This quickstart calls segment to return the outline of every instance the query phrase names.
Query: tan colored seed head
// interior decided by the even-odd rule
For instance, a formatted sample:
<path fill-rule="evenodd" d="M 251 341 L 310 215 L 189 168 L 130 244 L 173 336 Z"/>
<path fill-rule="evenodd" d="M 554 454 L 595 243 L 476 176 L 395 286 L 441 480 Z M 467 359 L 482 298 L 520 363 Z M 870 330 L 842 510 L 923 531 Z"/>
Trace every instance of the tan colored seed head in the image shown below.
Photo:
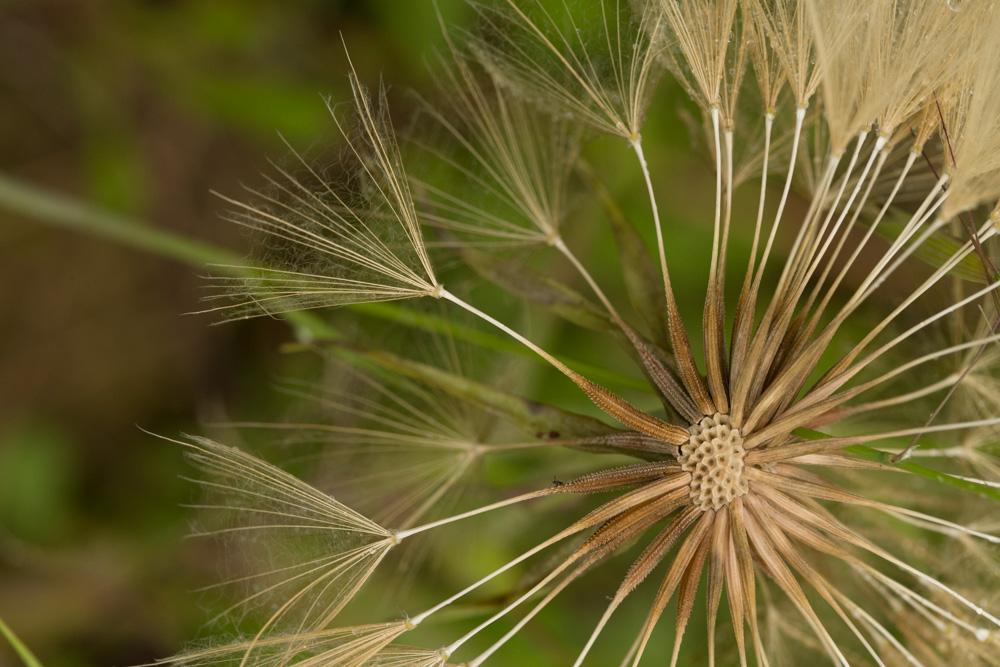
<path fill-rule="evenodd" d="M 690 485 L 691 503 L 702 510 L 718 510 L 736 498 L 747 493 L 748 487 L 744 474 L 744 452 L 743 441 L 740 431 L 732 426 L 728 415 L 717 413 L 711 417 L 705 417 L 689 429 L 691 434 L 688 442 L 681 446 L 680 460 L 682 468 L 693 476 Z"/>

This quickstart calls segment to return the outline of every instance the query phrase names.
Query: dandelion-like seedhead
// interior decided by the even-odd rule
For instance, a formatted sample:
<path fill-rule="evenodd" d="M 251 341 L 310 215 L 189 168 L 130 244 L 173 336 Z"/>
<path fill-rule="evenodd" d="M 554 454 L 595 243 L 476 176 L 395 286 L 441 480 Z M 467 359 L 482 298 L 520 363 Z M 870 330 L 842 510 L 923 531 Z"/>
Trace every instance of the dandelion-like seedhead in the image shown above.
<path fill-rule="evenodd" d="M 617 577 L 611 589 L 583 588 L 595 603 L 574 613 L 593 628 L 565 651 L 565 663 L 597 662 L 596 651 L 635 666 L 666 645 L 671 664 L 799 664 L 818 655 L 838 665 L 992 664 L 1000 653 L 1000 618 L 996 617 L 998 464 L 996 343 L 1000 342 L 1000 276 L 996 269 L 1000 149 L 999 5 L 991 1 L 897 0 L 613 0 L 576 7 L 533 0 L 474 1 L 478 26 L 467 33 L 447 27 L 440 99 L 424 105 L 436 129 L 401 151 L 388 123 L 381 94 L 373 101 L 351 75 L 359 134 L 342 129 L 356 170 L 343 188 L 301 161 L 301 175 L 282 169 L 254 204 L 237 203 L 233 219 L 270 237 L 272 251 L 221 290 L 217 309 L 242 315 L 400 299 L 436 299 L 445 317 L 433 321 L 445 341 L 459 335 L 495 351 L 501 346 L 458 318 L 472 317 L 565 376 L 593 405 L 586 415 L 516 394 L 507 381 L 474 376 L 448 341 L 437 361 L 378 348 L 371 338 L 333 345 L 335 388 L 291 386 L 290 393 L 318 408 L 305 422 L 240 425 L 279 433 L 287 448 L 306 448 L 313 473 L 304 480 L 242 451 L 197 438 L 186 442 L 205 490 L 220 499 L 202 505 L 227 520 L 212 534 L 235 542 L 244 569 L 229 582 L 248 591 L 225 612 L 261 619 L 249 635 L 168 659 L 175 664 L 398 666 L 536 664 L 506 645 L 600 564 Z M 661 218 L 657 179 L 640 130 L 662 69 L 676 77 L 701 113 L 715 195 L 703 228 L 708 281 L 700 318 L 681 311 L 675 291 L 700 289 L 670 265 L 675 229 Z M 555 531 L 423 609 L 407 609 L 406 588 L 392 586 L 397 617 L 370 618 L 351 600 L 423 539 L 491 521 L 525 503 Z M 601 369 L 582 371 L 485 309 L 449 282 L 455 260 L 514 295 L 603 334 L 632 358 L 651 400 L 638 405 L 607 388 Z M 569 195 L 604 208 L 617 240 L 627 301 L 607 293 L 564 235 L 576 226 Z M 612 135 L 635 160 L 634 180 L 648 214 L 629 220 L 601 183 L 601 165 L 584 164 L 579 149 L 590 130 Z M 508 493 L 458 507 L 455 489 L 476 487 L 478 463 L 509 456 L 538 457 Z M 555 272 L 513 275 L 500 269 L 511 251 L 535 245 L 578 278 L 580 289 L 560 283 Z M 641 597 L 644 617 L 621 647 L 599 646 L 618 610 Z M 455 630 L 445 645 L 420 645 L 429 618 Z M 683 642 L 703 599 L 707 647 Z M 484 598 L 483 589 L 511 571 L 524 576 L 506 595 Z M 478 598 L 480 615 L 448 624 L 446 612 Z M 471 541 L 450 538 L 442 548 L 453 557 Z M 730 251 L 736 234 L 749 242 L 746 257 Z M 649 253 L 636 228 L 651 230 L 657 246 Z M 802 206 L 790 204 L 794 188 L 805 191 Z M 476 539 L 500 539 L 504 533 L 481 530 Z"/>

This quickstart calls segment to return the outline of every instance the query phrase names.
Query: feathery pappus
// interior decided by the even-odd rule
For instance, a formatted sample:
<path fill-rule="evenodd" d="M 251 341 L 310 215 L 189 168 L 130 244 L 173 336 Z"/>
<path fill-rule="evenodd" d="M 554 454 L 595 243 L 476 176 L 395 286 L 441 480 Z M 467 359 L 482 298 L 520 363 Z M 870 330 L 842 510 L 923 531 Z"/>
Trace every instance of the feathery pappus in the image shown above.
<path fill-rule="evenodd" d="M 990 665 L 1000 660 L 1000 516 L 998 361 L 1000 286 L 995 238 L 1000 222 L 1000 4 L 989 0 L 607 0 L 599 1 L 471 0 L 473 27 L 443 26 L 445 50 L 434 66 L 441 89 L 421 100 L 421 131 L 405 138 L 393 131 L 384 90 L 369 91 L 352 71 L 353 115 L 329 106 L 345 147 L 344 177 L 334 180 L 298 154 L 246 198 L 229 198 L 231 220 L 262 235 L 267 249 L 236 278 L 220 279 L 207 310 L 231 318 L 388 301 L 425 302 L 463 332 L 496 334 L 574 384 L 589 407 L 575 411 L 474 376 L 446 335 L 436 362 L 359 339 L 326 349 L 353 384 L 333 397 L 301 390 L 320 410 L 307 423 L 246 424 L 338 455 L 332 477 L 300 477 L 244 451 L 202 438 L 182 439 L 209 498 L 201 506 L 227 522 L 210 533 L 234 541 L 231 552 L 247 561 L 231 582 L 250 590 L 225 611 L 260 620 L 239 635 L 163 660 L 171 665 L 290 665 L 427 667 L 494 664 L 639 664 L 780 665 L 816 658 L 838 665 Z M 657 109 L 653 95 L 671 79 L 690 97 L 710 198 L 694 239 L 703 250 L 707 286 L 678 268 L 679 240 L 644 124 Z M 405 587 L 391 588 L 394 614 L 371 617 L 355 601 L 421 537 L 460 559 L 474 538 L 432 543 L 439 531 L 466 530 L 479 542 L 512 534 L 471 528 L 502 517 L 527 524 L 522 537 L 556 526 L 529 546 L 503 545 L 503 563 L 484 565 L 459 588 L 440 591 L 435 603 L 409 608 Z M 572 362 L 478 299 L 480 283 L 506 290 L 513 299 L 605 337 L 642 376 L 641 389 L 612 390 L 608 375 Z M 613 288 L 574 246 L 584 205 L 599 211 L 619 250 L 619 285 Z M 575 643 L 559 645 L 559 659 L 526 653 L 531 629 L 561 597 L 593 601 L 574 610 Z M 587 148 L 602 137 L 626 158 L 641 206 L 619 206 Z M 472 505 L 478 464 L 509 456 L 533 461 L 516 485 Z M 542 258 L 529 270 L 516 262 L 528 253 Z M 490 358 L 507 354 L 496 347 L 475 351 Z"/>

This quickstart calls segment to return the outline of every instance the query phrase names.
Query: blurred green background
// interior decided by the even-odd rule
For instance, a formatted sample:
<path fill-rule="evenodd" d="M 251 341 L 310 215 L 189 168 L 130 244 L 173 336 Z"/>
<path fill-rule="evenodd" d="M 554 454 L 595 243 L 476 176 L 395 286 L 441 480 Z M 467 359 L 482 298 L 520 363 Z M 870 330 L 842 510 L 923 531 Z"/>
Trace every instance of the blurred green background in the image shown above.
<path fill-rule="evenodd" d="M 239 193 L 241 183 L 257 184 L 269 158 L 284 159 L 279 132 L 297 147 L 326 146 L 335 138 L 322 96 L 344 97 L 347 66 L 341 35 L 364 82 L 389 82 L 394 117 L 405 120 L 415 101 L 407 88 L 434 98 L 427 64 L 442 41 L 430 0 L 303 0 L 295 2 L 145 0 L 141 1 L 6 0 L 0 4 L 0 405 L 0 615 L 47 666 L 130 665 L 173 654 L 196 634 L 210 610 L 190 590 L 213 581 L 217 569 L 209 556 L 182 539 L 188 529 L 190 489 L 179 476 L 187 470 L 177 449 L 142 432 L 139 427 L 167 435 L 205 431 L 202 423 L 232 417 L 279 418 L 286 408 L 272 386 L 274 377 L 309 373 L 310 360 L 279 350 L 294 335 L 284 322 L 265 319 L 214 327 L 210 318 L 184 315 L 198 309 L 202 288 L 198 269 L 83 233 L 38 223 L 52 221 L 9 205 L 10 184 L 29 184 L 148 225 L 242 251 L 248 242 L 235 227 L 217 220 L 223 205 L 209 191 Z M 688 155 L 689 135 L 677 118 L 678 89 L 666 86 L 645 134 L 674 234 L 677 271 L 698 286 L 707 270 L 705 235 L 685 232 L 703 218 L 712 202 L 706 168 Z M 592 203 L 576 211 L 569 235 L 619 297 L 610 232 Z M 588 149 L 631 215 L 648 215 L 626 147 L 601 139 Z M 601 343 L 540 315 L 529 326 L 544 344 L 594 364 L 609 363 Z M 611 583 L 596 595 L 578 595 L 534 637 L 552 650 L 536 664 L 559 661 L 559 636 L 580 634 L 572 602 L 590 601 L 584 628 L 597 616 Z M 543 374 L 534 390 L 556 401 L 584 405 L 566 383 Z M 462 560 L 473 572 L 499 555 L 485 538 Z M 438 0 L 446 21 L 461 26 L 469 13 L 459 0 Z M 609 648 L 619 655 L 635 624 L 626 623 Z M 702 293 L 680 293 L 685 310 L 700 312 Z M 0 665 L 17 664 L 6 646 L 0 646 Z M 640 607 L 622 613 L 635 621 Z"/>

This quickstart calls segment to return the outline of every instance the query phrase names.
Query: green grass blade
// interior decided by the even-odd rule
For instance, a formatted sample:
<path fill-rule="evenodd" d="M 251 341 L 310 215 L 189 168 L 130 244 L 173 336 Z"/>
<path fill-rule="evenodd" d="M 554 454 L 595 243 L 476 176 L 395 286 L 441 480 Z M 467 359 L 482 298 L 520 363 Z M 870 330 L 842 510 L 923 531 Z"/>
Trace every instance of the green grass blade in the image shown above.
<path fill-rule="evenodd" d="M 0 617 L 0 636 L 4 637 L 21 660 L 26 667 L 41 667 L 43 665 Z"/>
<path fill-rule="evenodd" d="M 72 197 L 16 181 L 5 176 L 0 176 L 0 203 L 11 212 L 22 214 L 47 224 L 82 232 L 183 262 L 196 265 L 215 264 L 240 264 L 241 258 L 233 253 L 217 247 L 165 231 L 139 221 L 88 205 Z"/>
<path fill-rule="evenodd" d="M 84 233 L 198 267 L 208 264 L 239 265 L 244 259 L 228 250 L 157 228 L 138 220 L 112 213 L 65 195 L 17 181 L 0 173 L 0 207 L 43 223 Z M 459 326 L 443 318 L 390 303 L 375 303 L 349 306 L 360 313 L 395 323 L 432 332 L 447 332 L 456 338 L 483 348 L 501 352 L 518 354 L 535 358 L 533 354 L 522 346 L 500 336 L 469 327 Z M 337 341 L 341 337 L 333 327 L 315 313 L 307 311 L 293 311 L 280 315 L 294 328 L 300 341 Z M 563 357 L 564 362 L 595 380 L 626 388 L 649 390 L 648 384 L 641 379 L 622 374 Z"/>
<path fill-rule="evenodd" d="M 847 447 L 844 451 L 860 458 L 877 462 L 892 466 L 931 480 L 983 496 L 992 500 L 1000 502 L 1000 489 L 982 483 L 948 474 L 909 460 L 905 460 L 897 462 L 892 461 L 894 454 L 865 446 L 856 445 Z"/>
<path fill-rule="evenodd" d="M 992 500 L 1000 502 L 1000 489 L 978 482 L 942 472 L 910 460 L 896 462 L 892 461 L 894 453 L 863 445 L 846 446 L 842 451 L 862 459 L 876 462 L 905 471 L 918 476 L 965 491 L 974 493 Z M 827 434 L 809 429 L 799 429 L 794 432 L 800 436 L 810 440 L 815 440 L 831 437 Z"/>
<path fill-rule="evenodd" d="M 119 215 L 87 204 L 69 196 L 23 183 L 0 174 L 0 206 L 13 213 L 20 214 L 46 224 L 76 231 L 115 242 L 163 257 L 200 267 L 207 264 L 238 265 L 243 261 L 241 257 L 225 249 L 163 230 L 134 219 Z M 301 339 L 310 340 L 337 338 L 335 330 L 314 313 L 296 311 L 282 315 L 293 327 Z"/>

